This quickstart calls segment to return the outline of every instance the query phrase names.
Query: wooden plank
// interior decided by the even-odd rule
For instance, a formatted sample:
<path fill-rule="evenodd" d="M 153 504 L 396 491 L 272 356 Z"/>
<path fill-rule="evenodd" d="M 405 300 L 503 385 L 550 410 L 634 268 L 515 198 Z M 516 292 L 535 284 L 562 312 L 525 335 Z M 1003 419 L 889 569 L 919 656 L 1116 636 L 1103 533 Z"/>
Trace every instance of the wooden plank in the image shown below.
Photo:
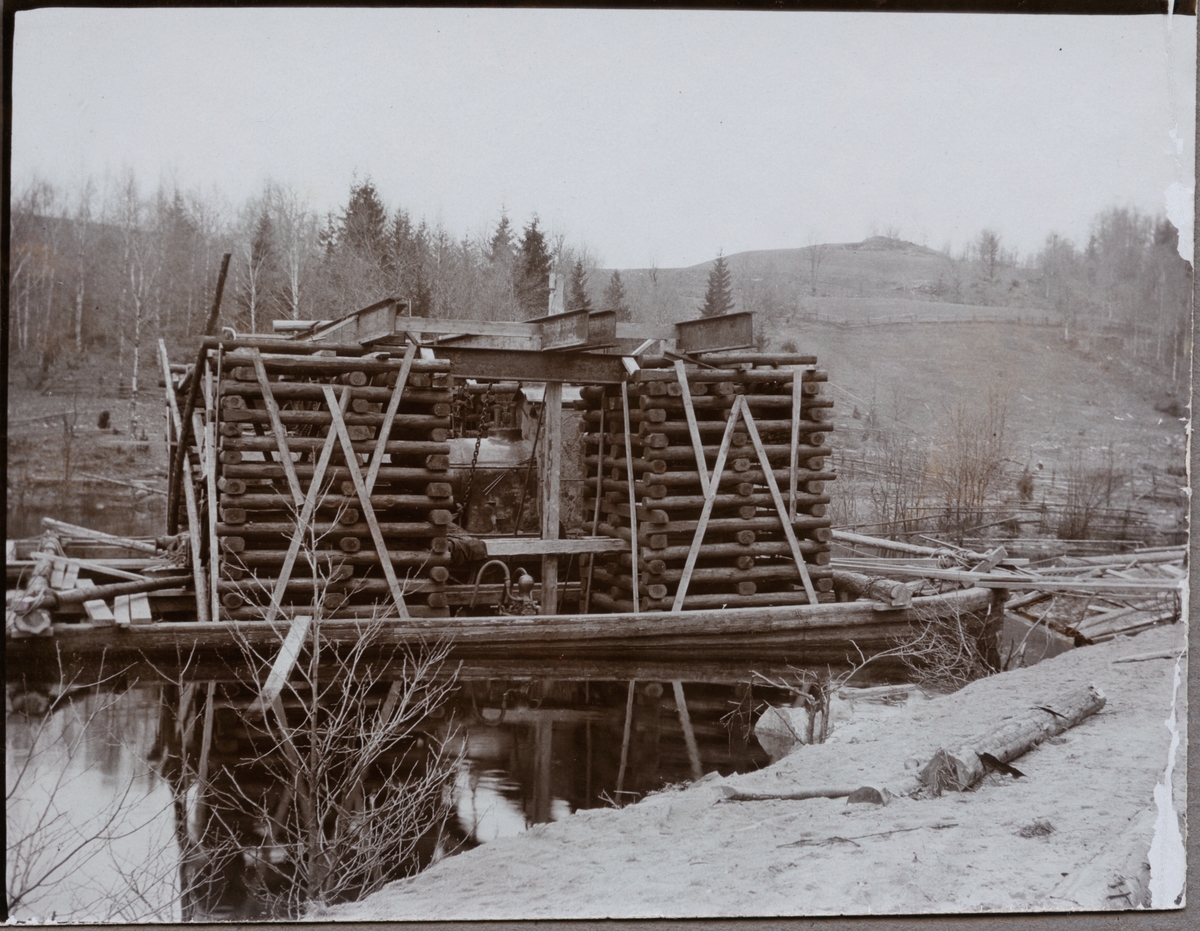
<path fill-rule="evenodd" d="M 280 695 L 295 666 L 314 618 L 310 615 L 297 615 L 292 621 L 290 628 L 259 695 L 260 708 L 269 708 Z"/>
<path fill-rule="evenodd" d="M 117 623 L 113 614 L 103 599 L 96 599 L 83 602 L 83 607 L 89 622 L 95 626 L 111 626 Z M 80 579 L 77 585 L 78 589 L 88 590 L 97 588 L 95 584 L 91 579 Z"/>
<path fill-rule="evenodd" d="M 488 557 L 538 555 L 566 555 L 590 553 L 603 553 L 626 552 L 629 548 L 620 540 L 609 537 L 591 537 L 548 540 L 531 537 L 476 538 L 485 544 Z"/>
<path fill-rule="evenodd" d="M 387 553 L 387 548 L 378 523 L 370 497 L 366 490 L 358 458 L 354 451 L 340 407 L 331 386 L 323 386 L 327 403 L 334 418 L 333 424 L 342 444 L 347 466 L 359 497 L 362 515 L 368 525 L 373 542 L 380 557 L 380 563 L 401 619 L 407 619 L 409 615 L 402 591 Z"/>
<path fill-rule="evenodd" d="M 631 445 L 627 441 L 624 445 L 627 471 L 630 514 L 629 518 L 631 535 L 630 535 L 632 566 L 632 596 L 635 614 L 639 611 L 639 553 L 636 511 L 636 498 Z M 630 408 L 627 382 L 621 381 L 621 387 L 624 428 L 626 437 L 630 436 Z"/>
<path fill-rule="evenodd" d="M 51 561 L 52 569 L 49 582 L 49 588 L 56 590 L 61 590 L 64 586 L 63 584 L 66 572 L 67 564 L 66 558 L 61 556 L 52 556 Z"/>
<path fill-rule="evenodd" d="M 311 522 L 320 495 L 325 473 L 336 443 L 337 433 L 332 429 L 326 436 L 317 464 L 314 469 L 312 479 L 283 563 L 275 584 L 265 619 L 270 622 L 277 616 L 296 560 L 303 542 L 309 535 Z M 347 389 L 343 389 L 340 400 L 335 403 L 331 401 L 332 406 L 341 409 L 348 405 L 352 393 Z"/>
<path fill-rule="evenodd" d="M 686 594 L 700 551 L 712 511 L 720 481 L 739 417 L 744 408 L 743 396 L 739 394 L 735 400 L 717 456 L 709 484 L 709 491 L 694 533 L 691 546 L 670 612 L 677 614 L 682 611 Z M 635 565 L 634 570 L 635 580 L 637 574 Z"/>
<path fill-rule="evenodd" d="M 279 408 L 271 389 L 260 350 L 256 347 L 251 350 L 251 357 L 256 376 L 262 393 L 262 397 L 270 418 L 272 430 L 295 506 L 300 507 L 305 499 L 296 474 L 287 441 L 287 434 L 279 415 Z"/>
<path fill-rule="evenodd" d="M 400 371 L 380 428 L 374 452 L 371 458 L 365 483 L 365 487 L 368 495 L 372 493 L 385 453 L 386 446 L 412 366 L 418 347 L 411 342 L 405 352 Z"/>
<path fill-rule="evenodd" d="M 413 334 L 432 335 L 491 336 L 540 339 L 542 330 L 539 324 L 535 322 L 492 321 L 471 319 L 411 317 L 405 316 L 397 321 L 398 327 Z"/>
<path fill-rule="evenodd" d="M 206 693 L 200 755 L 197 767 L 198 798 L 203 802 L 208 776 L 208 763 L 212 744 L 213 730 L 214 700 L 217 681 L 208 681 L 206 689 Z"/>
<path fill-rule="evenodd" d="M 119 595 L 114 598 L 113 612 L 116 625 L 123 628 L 128 628 L 130 625 L 130 595 Z"/>
<path fill-rule="evenodd" d="M 131 625 L 145 625 L 153 622 L 153 617 L 147 593 L 136 593 L 129 596 L 130 621 Z"/>
<path fill-rule="evenodd" d="M 182 462 L 182 477 L 185 502 L 189 525 L 189 545 L 195 591 L 195 597 L 198 622 L 205 622 L 210 619 L 206 577 L 201 558 L 201 538 L 200 521 L 192 470 L 190 455 L 185 453 Z"/>
<path fill-rule="evenodd" d="M 793 557 L 797 565 L 805 591 L 811 603 L 817 603 L 816 592 L 814 588 L 790 519 L 786 519 L 787 509 L 771 469 L 771 465 L 752 414 L 743 402 L 742 409 L 743 419 L 762 466 L 776 509 L 780 516 L 785 536 L 792 550 Z"/>
<path fill-rule="evenodd" d="M 551 382 L 546 384 L 542 410 L 543 424 L 543 445 L 544 453 L 541 465 L 542 488 L 541 533 L 543 540 L 558 541 L 560 516 L 562 451 L 562 382 Z M 558 555 L 545 553 L 542 558 L 542 580 L 541 613 L 545 615 L 557 614 L 558 596 Z M 583 320 L 586 327 L 586 312 Z"/>
<path fill-rule="evenodd" d="M 684 363 L 682 360 L 675 360 L 674 366 L 682 392 L 681 397 L 692 443 L 695 453 L 701 492 L 707 499 L 709 495 L 709 478 L 706 460 L 697 422 Z M 796 440 L 793 436 L 793 449 Z"/>

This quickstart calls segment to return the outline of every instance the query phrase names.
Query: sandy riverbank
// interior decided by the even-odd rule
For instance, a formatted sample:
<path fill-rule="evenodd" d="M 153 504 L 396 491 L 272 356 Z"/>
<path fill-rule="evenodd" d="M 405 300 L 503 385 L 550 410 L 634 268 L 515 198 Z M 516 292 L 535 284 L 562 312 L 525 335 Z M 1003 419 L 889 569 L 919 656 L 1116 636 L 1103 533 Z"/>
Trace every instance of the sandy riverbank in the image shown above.
<path fill-rule="evenodd" d="M 1147 855 L 1156 825 L 1155 786 L 1163 780 L 1172 741 L 1166 722 L 1175 703 L 1180 741 L 1175 757 L 1173 805 L 1182 814 L 1186 803 L 1186 657 L 1178 665 L 1170 659 L 1114 663 L 1120 657 L 1184 648 L 1185 628 L 1181 624 L 1069 652 L 1031 667 L 982 680 L 950 696 L 911 704 L 907 714 L 843 725 L 824 745 L 804 747 L 761 772 L 726 778 L 711 775 L 686 789 L 662 792 L 624 810 L 589 810 L 444 860 L 417 877 L 393 884 L 366 900 L 315 916 L 345 920 L 758 916 L 1099 909 L 1150 905 Z M 827 785 L 901 786 L 912 777 L 912 761 L 926 762 L 939 746 L 955 746 L 1009 715 L 1048 701 L 1064 689 L 1095 684 L 1108 698 L 1102 711 L 1015 761 L 1026 777 L 989 776 L 972 791 L 919 800 L 900 796 L 885 807 L 835 800 L 718 802 L 720 784 L 752 792 L 782 792 Z"/>

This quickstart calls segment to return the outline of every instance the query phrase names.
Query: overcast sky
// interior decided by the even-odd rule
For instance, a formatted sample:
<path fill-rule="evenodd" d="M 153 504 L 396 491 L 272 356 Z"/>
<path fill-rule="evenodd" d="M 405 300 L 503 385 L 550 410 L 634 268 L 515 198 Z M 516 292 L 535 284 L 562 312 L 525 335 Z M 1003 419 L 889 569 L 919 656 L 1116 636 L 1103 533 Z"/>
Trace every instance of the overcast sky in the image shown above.
<path fill-rule="evenodd" d="M 1195 18 L 1100 17 L 648 11 L 212 9 L 47 9 L 17 13 L 14 51 L 12 163 L 14 191 L 36 175 L 67 186 L 87 174 L 133 168 L 147 190 L 163 179 L 186 188 L 217 186 L 234 203 L 258 191 L 268 178 L 294 185 L 322 212 L 345 204 L 352 179 L 371 177 L 389 208 L 401 206 L 462 236 L 494 225 L 504 207 L 519 226 L 533 213 L 576 245 L 586 245 L 610 267 L 690 265 L 744 250 L 803 246 L 811 239 L 852 242 L 894 226 L 906 240 L 957 248 L 987 225 L 1021 253 L 1036 250 L 1052 229 L 1084 242 L 1092 216 L 1115 203 L 1162 214 L 1171 189 L 1190 208 L 1194 180 Z"/>

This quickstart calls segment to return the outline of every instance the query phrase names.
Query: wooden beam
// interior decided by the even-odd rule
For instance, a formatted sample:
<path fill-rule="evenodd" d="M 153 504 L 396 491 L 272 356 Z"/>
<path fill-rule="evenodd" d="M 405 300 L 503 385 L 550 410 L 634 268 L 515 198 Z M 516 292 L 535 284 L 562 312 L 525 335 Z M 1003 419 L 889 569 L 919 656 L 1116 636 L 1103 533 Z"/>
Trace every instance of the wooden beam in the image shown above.
<path fill-rule="evenodd" d="M 798 446 L 803 394 L 803 387 L 801 369 L 797 368 L 794 372 L 792 382 L 792 401 L 789 470 L 789 486 L 788 513 L 789 519 L 794 521 L 796 516 L 797 468 Z"/>
<path fill-rule="evenodd" d="M 548 541 L 558 541 L 561 498 L 562 440 L 562 384 L 558 382 L 546 383 L 542 409 L 543 427 L 542 433 L 543 455 L 541 464 L 542 492 L 541 523 L 542 539 Z M 548 553 L 543 555 L 541 571 L 542 577 L 541 612 L 544 616 L 557 614 L 558 588 L 558 555 Z"/>
<path fill-rule="evenodd" d="M 703 771 L 698 746 L 688 710 L 682 680 L 673 680 L 672 685 L 678 713 L 686 744 L 693 780 L 699 780 L 703 775 Z"/>
<path fill-rule="evenodd" d="M 604 434 L 605 404 L 602 399 L 600 407 L 599 429 L 597 434 L 599 443 L 597 453 L 596 478 L 596 494 L 593 511 L 592 531 L 593 535 L 598 533 L 604 476 L 603 460 L 604 446 Z M 595 560 L 589 560 L 586 579 L 584 583 L 580 609 L 582 613 L 587 613 L 590 607 L 590 600 L 595 564 Z M 629 481 L 633 481 L 633 477 L 629 475 Z"/>

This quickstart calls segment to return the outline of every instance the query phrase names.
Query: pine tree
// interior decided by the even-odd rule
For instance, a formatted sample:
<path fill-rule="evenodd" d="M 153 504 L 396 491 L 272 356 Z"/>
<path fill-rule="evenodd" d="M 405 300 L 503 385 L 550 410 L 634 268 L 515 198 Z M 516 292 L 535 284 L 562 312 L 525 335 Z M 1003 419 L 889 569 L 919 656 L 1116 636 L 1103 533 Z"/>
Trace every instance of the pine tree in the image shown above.
<path fill-rule="evenodd" d="M 629 322 L 631 315 L 630 309 L 626 303 L 626 297 L 619 271 L 614 270 L 604 294 L 603 305 L 604 311 L 616 312 L 618 322 Z"/>
<path fill-rule="evenodd" d="M 520 247 L 517 289 L 520 306 L 527 317 L 543 316 L 547 313 L 550 292 L 549 279 L 552 263 L 544 234 L 538 227 L 538 219 L 536 214 L 524 229 Z"/>
<path fill-rule="evenodd" d="M 720 252 L 709 275 L 704 303 L 700 309 L 701 317 L 713 317 L 729 313 L 734 307 L 733 297 L 732 276 L 723 256 Z"/>
<path fill-rule="evenodd" d="M 503 210 L 496 229 L 491 239 L 488 248 L 487 257 L 490 262 L 506 264 L 512 261 L 514 251 L 511 226 L 509 219 Z"/>
<path fill-rule="evenodd" d="M 593 309 L 591 302 L 586 292 L 586 273 L 583 267 L 582 259 L 577 259 L 572 269 L 569 293 L 567 297 L 566 308 L 567 312 L 583 310 L 589 311 Z"/>
<path fill-rule="evenodd" d="M 368 179 L 361 184 L 352 186 L 350 200 L 342 216 L 339 241 L 339 245 L 349 249 L 362 259 L 379 268 L 385 268 L 390 262 L 387 238 L 387 213 L 372 181 Z"/>

